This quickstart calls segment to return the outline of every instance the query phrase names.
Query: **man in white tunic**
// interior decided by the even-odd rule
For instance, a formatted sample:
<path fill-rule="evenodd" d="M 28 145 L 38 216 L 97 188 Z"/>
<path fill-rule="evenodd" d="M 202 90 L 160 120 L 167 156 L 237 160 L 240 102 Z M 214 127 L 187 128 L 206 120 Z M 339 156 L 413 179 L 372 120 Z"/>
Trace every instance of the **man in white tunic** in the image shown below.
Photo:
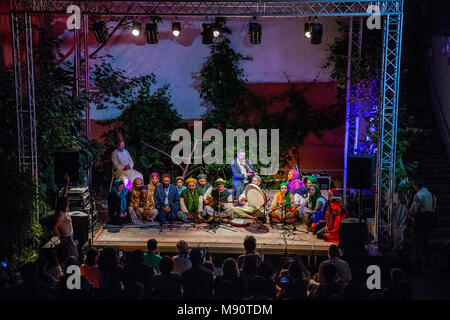
<path fill-rule="evenodd" d="M 132 183 L 134 179 L 139 178 L 143 179 L 143 175 L 139 172 L 133 169 L 134 163 L 128 151 L 124 149 L 125 143 L 119 133 L 119 141 L 116 149 L 112 152 L 111 157 L 112 162 L 113 166 L 113 174 L 115 179 L 122 179 L 127 189 L 130 190 L 132 187 Z"/>

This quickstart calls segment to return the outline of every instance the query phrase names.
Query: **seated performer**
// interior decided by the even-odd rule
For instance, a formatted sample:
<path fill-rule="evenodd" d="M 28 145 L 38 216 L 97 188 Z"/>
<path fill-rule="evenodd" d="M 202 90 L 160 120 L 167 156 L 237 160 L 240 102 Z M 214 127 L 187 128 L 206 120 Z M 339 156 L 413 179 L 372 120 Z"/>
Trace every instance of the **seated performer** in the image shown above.
<path fill-rule="evenodd" d="M 318 181 L 315 176 L 308 176 L 307 179 L 306 187 L 310 190 L 313 185 L 318 185 Z"/>
<path fill-rule="evenodd" d="M 233 174 L 233 199 L 237 199 L 241 195 L 245 188 L 245 187 L 249 182 L 250 177 L 257 174 L 249 160 L 245 158 L 246 152 L 242 149 L 237 150 L 237 158 L 231 163 L 231 167 Z"/>
<path fill-rule="evenodd" d="M 204 207 L 205 203 L 204 200 L 204 196 L 207 192 L 211 192 L 212 188 L 212 186 L 211 184 L 207 182 L 207 175 L 203 173 L 202 173 L 197 176 L 198 182 L 196 186 L 200 199 Z"/>
<path fill-rule="evenodd" d="M 347 209 L 342 207 L 342 203 L 340 198 L 335 198 L 331 200 L 330 207 L 330 214 L 326 223 L 326 226 L 317 232 L 317 237 L 323 239 L 327 241 L 339 241 L 339 229 L 341 221 L 347 218 Z"/>
<path fill-rule="evenodd" d="M 287 182 L 289 187 L 289 191 L 293 194 L 294 190 L 299 189 L 305 187 L 305 184 L 299 179 L 299 175 L 300 176 L 298 171 L 294 169 L 291 169 L 288 174 L 288 178 Z"/>
<path fill-rule="evenodd" d="M 197 188 L 196 187 L 197 181 L 191 177 L 186 180 L 187 188 L 182 191 L 180 197 L 180 210 L 178 213 L 178 218 L 183 221 L 186 222 L 193 220 L 200 223 L 203 222 L 202 213 L 203 205 Z"/>
<path fill-rule="evenodd" d="M 182 191 L 186 189 L 186 186 L 182 185 L 184 184 L 184 178 L 180 176 L 176 178 L 176 184 L 179 195 L 181 195 Z"/>
<path fill-rule="evenodd" d="M 247 200 L 245 197 L 245 192 L 241 192 L 243 193 L 239 196 L 239 203 L 243 204 L 243 206 L 240 206 L 234 207 L 234 217 L 242 218 L 247 219 L 252 219 L 256 221 L 257 221 L 258 218 L 265 218 L 264 209 L 264 207 L 260 208 L 255 208 L 251 206 L 248 205 Z M 252 179 L 251 183 L 256 185 L 258 186 L 260 185 L 262 181 L 260 177 L 255 175 Z"/>
<path fill-rule="evenodd" d="M 299 220 L 303 220 L 302 210 L 308 203 L 308 201 L 309 189 L 305 187 L 297 189 L 296 188 L 293 192 L 293 200 L 294 204 L 297 208 L 298 216 L 299 216 Z"/>
<path fill-rule="evenodd" d="M 128 151 L 124 149 L 125 145 L 122 135 L 118 132 L 118 144 L 116 149 L 112 152 L 111 157 L 112 162 L 113 166 L 113 175 L 115 179 L 121 179 L 124 181 L 126 189 L 130 190 L 132 186 L 132 182 L 138 177 L 144 179 L 141 173 L 133 169 L 134 163 Z"/>
<path fill-rule="evenodd" d="M 154 191 L 156 187 L 160 184 L 159 178 L 159 174 L 155 172 L 150 175 L 150 181 L 148 185 L 148 188 L 149 194 L 154 195 Z"/>
<path fill-rule="evenodd" d="M 276 193 L 269 210 L 269 217 L 271 223 L 280 223 L 284 222 L 289 223 L 294 223 L 298 218 L 298 214 L 295 206 L 293 202 L 293 195 L 289 192 L 287 183 L 283 182 L 280 186 L 280 191 Z"/>
<path fill-rule="evenodd" d="M 328 197 L 327 197 L 325 213 L 323 219 L 319 220 L 316 224 L 315 230 L 314 231 L 315 233 L 323 229 L 326 225 L 332 210 L 331 208 L 331 204 L 333 200 L 338 199 L 340 200 L 339 195 L 339 191 L 335 188 L 331 188 L 333 189 L 328 190 Z"/>
<path fill-rule="evenodd" d="M 323 221 L 326 208 L 326 201 L 324 197 L 323 197 L 319 188 L 317 185 L 313 185 L 309 190 L 309 194 L 308 205 L 303 210 L 303 214 L 306 219 L 306 225 L 308 226 L 308 230 L 312 232 L 315 231 L 316 224 L 322 219 Z"/>
<path fill-rule="evenodd" d="M 176 186 L 170 184 L 170 174 L 162 174 L 162 184 L 157 186 L 154 192 L 155 205 L 158 212 L 157 218 L 161 224 L 165 223 L 167 219 L 172 223 L 176 220 L 177 216 L 180 206 L 180 197 L 177 190 Z"/>
<path fill-rule="evenodd" d="M 130 221 L 130 218 L 127 211 L 127 207 L 130 200 L 129 191 L 124 187 L 124 183 L 122 179 L 117 179 L 114 183 L 111 191 L 108 195 L 107 201 L 108 205 L 109 217 L 110 218 L 109 223 L 113 225 L 121 225 L 125 224 Z"/>
<path fill-rule="evenodd" d="M 133 182 L 130 192 L 131 195 L 128 207 L 128 212 L 132 222 L 135 224 L 140 226 L 145 225 L 145 223 L 154 221 L 158 212 L 156 210 L 154 201 L 152 195 L 148 190 L 148 187 L 144 186 L 142 178 L 136 178 Z"/>
<path fill-rule="evenodd" d="M 205 200 L 206 204 L 204 207 L 205 214 L 211 217 L 207 220 L 209 221 L 213 220 L 214 213 L 219 216 L 222 221 L 228 223 L 233 216 L 234 209 L 232 205 L 232 196 L 230 192 L 225 189 L 225 185 L 226 181 L 220 178 L 215 181 L 216 188 L 205 194 Z"/>

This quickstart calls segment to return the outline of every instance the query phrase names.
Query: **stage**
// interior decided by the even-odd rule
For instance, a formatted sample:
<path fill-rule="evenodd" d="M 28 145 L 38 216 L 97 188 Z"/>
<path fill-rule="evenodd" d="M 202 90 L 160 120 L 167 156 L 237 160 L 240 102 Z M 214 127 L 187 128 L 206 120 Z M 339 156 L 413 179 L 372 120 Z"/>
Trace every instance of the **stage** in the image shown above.
<path fill-rule="evenodd" d="M 257 251 L 263 254 L 295 254 L 307 256 L 326 256 L 328 247 L 331 243 L 319 239 L 314 235 L 306 231 L 306 225 L 296 224 L 297 231 L 292 231 L 292 225 L 285 229 L 280 225 L 271 226 L 267 224 L 260 227 L 253 225 L 246 227 L 233 227 L 226 224 L 213 228 L 206 224 L 195 225 L 191 224 L 175 223 L 172 228 L 169 224 L 163 226 L 162 231 L 158 223 L 150 227 L 139 227 L 132 225 L 127 225 L 122 227 L 112 226 L 103 226 L 94 237 L 93 246 L 98 247 L 113 247 L 119 250 L 129 251 L 138 249 L 147 251 L 147 241 L 153 238 L 158 240 L 158 252 L 176 252 L 176 242 L 181 239 L 187 241 L 190 247 L 199 247 L 205 249 L 212 253 L 219 253 L 240 254 L 243 250 L 243 241 L 246 235 L 253 235 L 257 240 Z"/>

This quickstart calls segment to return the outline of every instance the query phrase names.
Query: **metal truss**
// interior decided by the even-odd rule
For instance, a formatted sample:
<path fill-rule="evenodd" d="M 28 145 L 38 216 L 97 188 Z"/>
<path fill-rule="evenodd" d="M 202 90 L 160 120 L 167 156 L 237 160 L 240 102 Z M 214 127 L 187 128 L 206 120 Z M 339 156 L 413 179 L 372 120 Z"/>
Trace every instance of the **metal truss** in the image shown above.
<path fill-rule="evenodd" d="M 16 102 L 18 145 L 18 164 L 20 172 L 26 172 L 30 171 L 36 183 L 38 182 L 37 140 L 36 139 L 36 121 L 34 75 L 32 32 L 31 15 L 27 13 L 21 14 L 11 13 L 11 23 L 12 41 Z"/>
<path fill-rule="evenodd" d="M 404 0 L 382 0 L 378 1 L 360 0 L 337 1 L 333 0 L 311 0 L 257 1 L 253 0 L 241 1 L 118 1 L 77 1 L 65 0 L 61 1 L 55 0 L 15 0 L 11 10 L 41 13 L 65 14 L 68 6 L 76 4 L 80 7 L 82 14 L 139 16 L 140 15 L 147 16 L 151 15 L 164 16 L 209 16 L 240 17 L 265 16 L 269 17 L 308 16 L 369 16 L 373 14 L 366 11 L 369 5 L 377 5 L 382 7 L 381 15 L 401 13 L 396 5 Z"/>
<path fill-rule="evenodd" d="M 344 201 L 346 204 L 347 177 L 348 161 L 348 156 L 356 153 L 358 144 L 359 118 L 358 106 L 356 104 L 358 93 L 358 84 L 351 81 L 352 59 L 361 57 L 363 25 L 364 19 L 363 17 L 350 17 L 349 27 L 348 53 L 346 94 L 346 107 L 345 130 L 344 157 L 344 179 L 343 183 L 344 195 Z"/>
<path fill-rule="evenodd" d="M 403 17 L 403 0 L 382 0 L 378 1 L 360 0 L 339 1 L 335 0 L 236 1 L 124 1 L 86 0 L 82 1 L 66 0 L 11 0 L 11 20 L 15 77 L 19 151 L 19 167 L 23 170 L 30 170 L 37 180 L 37 160 L 34 79 L 32 55 L 32 35 L 30 14 L 65 14 L 68 7 L 75 4 L 80 7 L 84 27 L 79 31 L 85 35 L 78 35 L 76 61 L 81 65 L 81 39 L 87 38 L 88 15 L 100 15 L 113 16 L 181 16 L 272 17 L 333 16 L 366 17 L 373 15 L 368 6 L 378 6 L 380 15 L 384 17 L 382 96 L 380 110 L 380 122 L 377 161 L 377 191 L 375 231 L 379 246 L 383 251 L 388 252 L 392 245 L 392 225 L 394 210 L 395 158 L 401 41 Z M 87 96 L 89 92 L 89 62 L 87 57 L 83 67 L 77 71 L 75 89 L 79 93 L 83 82 Z M 350 134 L 346 139 L 346 155 L 357 147 L 356 123 L 349 121 L 346 125 Z M 21 45 L 20 26 L 22 22 L 25 27 L 25 45 Z M 352 49 L 354 45 L 353 36 L 357 30 L 352 22 Z M 26 56 L 26 69 L 22 67 L 21 56 Z M 87 44 L 85 39 L 84 45 L 84 56 L 88 57 Z M 349 87 L 349 98 L 353 94 L 351 81 Z M 362 18 L 357 18 L 360 22 L 360 29 Z M 359 51 L 353 49 L 351 53 Z M 19 21 L 22 16 L 24 21 Z M 25 49 L 25 54 L 20 52 Z M 351 113 L 351 107 L 347 111 Z"/>
<path fill-rule="evenodd" d="M 384 252 L 389 252 L 393 249 L 392 237 L 393 233 L 394 209 L 395 174 L 396 158 L 396 142 L 397 130 L 400 69 L 401 47 L 402 34 L 403 14 L 397 15 L 389 15 L 384 18 L 383 48 L 382 81 L 382 106 L 380 109 L 380 121 L 377 158 L 377 189 L 375 229 L 378 241 L 379 248 Z"/>

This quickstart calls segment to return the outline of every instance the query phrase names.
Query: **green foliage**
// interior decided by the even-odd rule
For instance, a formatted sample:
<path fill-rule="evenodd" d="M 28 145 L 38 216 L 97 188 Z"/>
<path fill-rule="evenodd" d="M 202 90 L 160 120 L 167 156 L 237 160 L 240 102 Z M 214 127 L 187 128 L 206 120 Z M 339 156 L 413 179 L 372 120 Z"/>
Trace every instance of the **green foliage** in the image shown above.
<path fill-rule="evenodd" d="M 246 90 L 245 84 L 244 71 L 239 65 L 241 61 L 247 61 L 252 59 L 235 52 L 231 47 L 229 39 L 224 34 L 232 34 L 229 29 L 223 28 L 222 37 L 219 41 L 211 45 L 210 55 L 200 71 L 200 97 L 214 106 L 214 112 L 208 113 L 206 119 L 209 127 L 215 127 L 220 126 L 224 128 L 237 128 L 239 123 L 237 118 L 233 112 L 237 106 L 242 105 L 243 95 Z"/>
<path fill-rule="evenodd" d="M 108 121 L 108 125 L 114 123 L 119 127 L 126 144 L 126 148 L 133 159 L 135 169 L 145 174 L 151 171 L 171 171 L 173 167 L 172 161 L 165 155 L 150 147 L 156 148 L 170 154 L 172 145 L 171 138 L 172 132 L 179 127 L 180 117 L 170 101 L 169 85 L 156 89 L 152 88 L 157 81 L 154 74 L 137 77 L 128 77 L 123 69 L 113 68 L 110 62 L 103 61 L 95 66 L 93 73 L 93 99 L 100 108 L 116 107 L 123 110 L 118 118 Z M 116 146 L 117 142 L 115 130 L 111 130 L 105 134 L 110 145 L 105 151 L 105 156 L 109 156 Z"/>

